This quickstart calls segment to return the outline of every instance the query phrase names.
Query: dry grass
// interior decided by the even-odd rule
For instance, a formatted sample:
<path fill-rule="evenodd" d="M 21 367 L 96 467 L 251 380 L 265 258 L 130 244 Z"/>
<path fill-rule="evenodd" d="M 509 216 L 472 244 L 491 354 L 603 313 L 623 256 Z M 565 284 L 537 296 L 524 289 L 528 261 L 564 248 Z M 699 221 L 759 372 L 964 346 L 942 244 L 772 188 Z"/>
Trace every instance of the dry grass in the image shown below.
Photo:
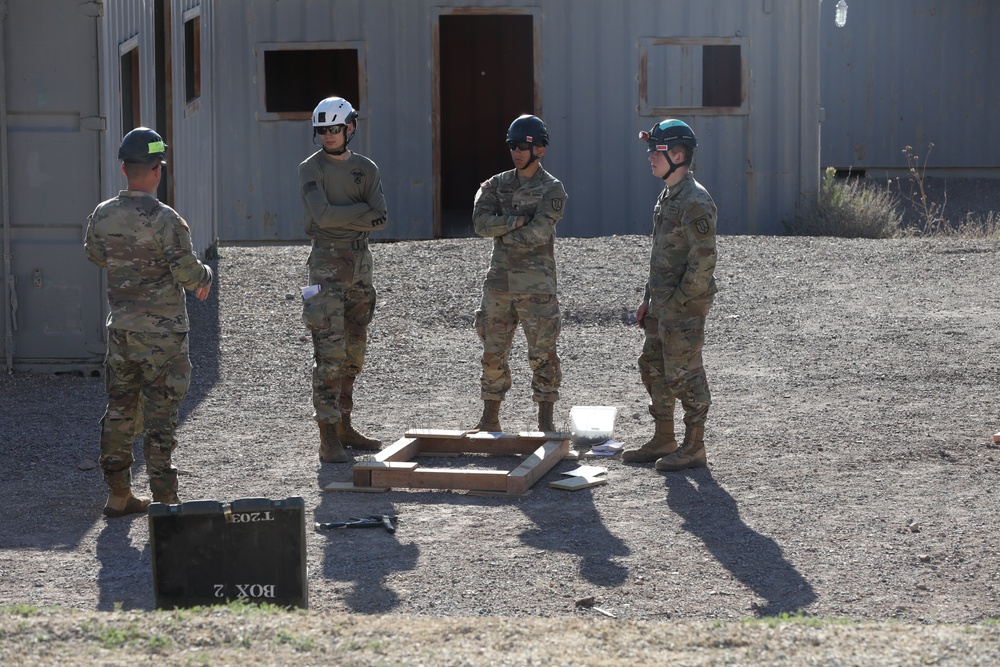
<path fill-rule="evenodd" d="M 226 665 L 269 667 L 280 665 L 426 665 L 455 666 L 580 665 L 615 667 L 670 664 L 685 665 L 790 665 L 823 664 L 878 666 L 920 664 L 951 665 L 991 665 L 1000 659 L 1000 625 L 990 622 L 968 626 L 854 622 L 803 617 L 786 617 L 738 622 L 675 620 L 664 622 L 621 621 L 601 616 L 578 619 L 508 618 L 442 618 L 332 614 L 230 605 L 189 610 L 96 612 L 20 607 L 0 609 L 0 660 L 7 665 Z"/>
<path fill-rule="evenodd" d="M 913 228 L 909 227 L 901 231 L 901 236 L 918 236 L 944 238 L 958 238 L 982 240 L 993 240 L 1000 239 L 1000 216 L 990 211 L 985 218 L 967 214 L 958 224 L 953 224 L 942 218 L 933 220 L 925 224 L 920 228 Z"/>
<path fill-rule="evenodd" d="M 979 240 L 1000 240 L 1000 215 L 990 211 L 982 216 L 968 213 L 959 221 L 946 217 L 947 191 L 941 194 L 938 201 L 927 188 L 926 161 L 921 165 L 919 158 L 908 145 L 903 151 L 907 159 L 909 175 L 905 184 L 880 183 L 864 178 L 838 178 L 833 167 L 825 170 L 817 203 L 798 214 L 793 222 L 785 225 L 789 235 L 879 239 L 890 238 L 945 238 Z M 904 207 L 909 213 L 909 223 L 903 213 Z"/>

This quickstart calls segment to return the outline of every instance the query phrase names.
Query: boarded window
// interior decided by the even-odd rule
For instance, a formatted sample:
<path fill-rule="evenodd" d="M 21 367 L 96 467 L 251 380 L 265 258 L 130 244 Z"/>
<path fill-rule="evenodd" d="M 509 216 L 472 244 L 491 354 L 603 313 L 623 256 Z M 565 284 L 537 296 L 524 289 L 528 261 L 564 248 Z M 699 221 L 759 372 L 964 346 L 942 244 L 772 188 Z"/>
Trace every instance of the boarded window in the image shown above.
<path fill-rule="evenodd" d="M 311 117 L 311 112 L 319 101 L 330 96 L 343 97 L 356 108 L 363 109 L 363 91 L 361 86 L 363 66 L 360 45 L 310 45 L 306 48 L 300 44 L 289 45 L 260 45 L 258 49 L 259 58 L 258 66 L 264 80 L 261 119 L 302 119 Z"/>
<path fill-rule="evenodd" d="M 202 85 L 201 74 L 201 26 L 200 15 L 195 14 L 190 16 L 185 12 L 184 30 L 185 86 L 186 103 L 189 104 L 200 98 Z"/>
<path fill-rule="evenodd" d="M 644 115 L 711 115 L 744 114 L 748 112 L 745 95 L 743 55 L 745 45 L 742 38 L 648 38 L 640 41 L 640 112 Z"/>

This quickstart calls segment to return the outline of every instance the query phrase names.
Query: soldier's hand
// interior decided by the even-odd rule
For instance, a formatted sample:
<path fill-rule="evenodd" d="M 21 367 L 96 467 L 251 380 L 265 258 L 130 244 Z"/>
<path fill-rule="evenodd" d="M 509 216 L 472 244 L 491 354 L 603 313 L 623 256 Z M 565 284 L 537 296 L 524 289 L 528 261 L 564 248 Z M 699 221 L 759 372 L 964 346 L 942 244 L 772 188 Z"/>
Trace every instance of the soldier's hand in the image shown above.
<path fill-rule="evenodd" d="M 198 288 L 195 292 L 195 296 L 200 300 L 204 301 L 209 295 L 211 287 L 211 284 L 209 284 Z"/>
<path fill-rule="evenodd" d="M 648 310 L 648 301 L 644 300 L 638 307 L 635 314 L 638 325 L 642 328 L 645 326 L 644 321 L 645 316 Z"/>

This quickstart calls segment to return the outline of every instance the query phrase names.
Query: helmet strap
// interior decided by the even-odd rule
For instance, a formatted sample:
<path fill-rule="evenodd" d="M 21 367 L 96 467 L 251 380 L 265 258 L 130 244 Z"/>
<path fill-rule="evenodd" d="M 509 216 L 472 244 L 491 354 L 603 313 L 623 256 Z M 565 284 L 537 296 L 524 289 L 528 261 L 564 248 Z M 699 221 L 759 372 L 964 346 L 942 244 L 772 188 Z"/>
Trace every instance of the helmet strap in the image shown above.
<path fill-rule="evenodd" d="M 342 148 L 337 151 L 330 151 L 325 148 L 321 142 L 316 141 L 317 134 L 315 128 L 313 128 L 312 140 L 313 144 L 321 148 L 327 155 L 337 156 L 345 154 L 348 150 L 348 145 L 355 135 L 356 129 L 356 124 L 355 129 L 348 135 L 345 128 L 345 142 Z"/>
<path fill-rule="evenodd" d="M 673 172 L 682 167 L 689 165 L 692 161 L 692 156 L 680 163 L 674 163 L 670 157 L 669 151 L 661 151 L 669 164 L 670 168 L 662 178 L 665 181 L 671 176 Z"/>
<path fill-rule="evenodd" d="M 530 165 L 541 157 L 535 153 L 534 149 L 536 145 L 534 144 L 530 144 L 531 147 L 529 151 L 530 153 L 530 158 L 522 169 L 527 169 Z"/>

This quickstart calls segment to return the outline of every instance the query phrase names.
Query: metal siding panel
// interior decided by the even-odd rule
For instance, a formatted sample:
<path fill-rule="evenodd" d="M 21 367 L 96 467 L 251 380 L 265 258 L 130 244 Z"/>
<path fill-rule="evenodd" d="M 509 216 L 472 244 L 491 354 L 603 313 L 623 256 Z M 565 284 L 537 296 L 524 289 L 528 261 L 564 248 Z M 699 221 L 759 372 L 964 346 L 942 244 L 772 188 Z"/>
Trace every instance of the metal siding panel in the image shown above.
<path fill-rule="evenodd" d="M 212 65 L 211 32 L 212 26 L 211 3 L 200 4 L 200 0 L 187 0 L 184 10 L 200 7 L 201 14 L 201 70 L 202 80 L 201 97 L 189 107 L 186 102 L 185 77 L 185 55 L 183 10 L 172 14 L 172 51 L 173 63 L 174 136 L 169 139 L 170 151 L 168 158 L 173 161 L 175 209 L 190 225 L 195 251 L 201 254 L 215 242 L 213 203 L 214 187 L 212 120 Z"/>
<path fill-rule="evenodd" d="M 5 34 L 3 55 L 6 72 L 6 135 L 9 229 L 3 229 L 11 248 L 11 272 L 15 280 L 17 303 L 13 349 L 9 350 L 14 369 L 29 369 L 40 365 L 67 369 L 99 363 L 103 352 L 103 293 L 99 271 L 88 262 L 81 246 L 86 222 L 100 196 L 100 134 L 83 127 L 80 119 L 99 115 L 98 78 L 98 19 L 82 15 L 76 6 L 50 0 L 31 3 L 13 3 L 0 25 Z M 67 51 L 75 55 L 69 59 L 52 56 Z"/>
<path fill-rule="evenodd" d="M 431 12 L 429 7 L 415 2 L 402 3 L 383 1 L 365 3 L 364 26 L 368 62 L 367 151 L 358 149 L 379 165 L 387 198 L 388 224 L 386 229 L 372 235 L 376 238 L 430 238 L 433 234 L 433 180 L 431 116 L 432 99 L 431 54 Z"/>
<path fill-rule="evenodd" d="M 267 124 L 257 121 L 257 87 L 263 83 L 257 80 L 254 32 L 259 24 L 272 25 L 276 23 L 267 10 L 274 3 L 249 1 L 238 3 L 224 3 L 217 6 L 214 27 L 215 47 L 214 108 L 216 119 L 217 224 L 219 237 L 226 240 L 269 240 L 263 233 L 262 219 L 264 186 L 261 171 L 263 164 L 261 145 L 267 133 Z M 278 159 L 272 157 L 271 169 Z"/>
<path fill-rule="evenodd" d="M 824 9 L 820 27 L 822 50 L 822 102 L 826 112 L 822 135 L 822 164 L 845 168 L 901 170 L 907 167 L 903 149 L 908 144 L 924 160 L 929 142 L 935 143 L 928 165 L 933 170 L 1000 169 L 1000 142 L 995 140 L 994 110 L 1000 103 L 1000 70 L 995 65 L 994 35 L 1000 30 L 1000 4 L 990 0 L 911 0 L 905 3 L 884 0 L 868 0 L 851 5 L 845 28 L 834 27 L 831 12 Z"/>
<path fill-rule="evenodd" d="M 140 77 L 141 117 L 151 122 L 155 116 L 154 101 L 150 93 L 153 83 L 146 73 L 151 72 L 154 47 L 152 36 L 152 18 L 146 21 L 142 0 L 123 0 L 118 2 L 104 4 L 102 51 L 103 55 L 101 82 L 102 112 L 105 117 L 105 125 L 102 166 L 105 177 L 102 184 L 102 200 L 112 197 L 127 185 L 117 158 L 117 153 L 123 134 L 133 128 L 124 128 L 121 115 L 120 59 L 119 48 L 121 44 L 138 35 L 140 55 Z"/>

